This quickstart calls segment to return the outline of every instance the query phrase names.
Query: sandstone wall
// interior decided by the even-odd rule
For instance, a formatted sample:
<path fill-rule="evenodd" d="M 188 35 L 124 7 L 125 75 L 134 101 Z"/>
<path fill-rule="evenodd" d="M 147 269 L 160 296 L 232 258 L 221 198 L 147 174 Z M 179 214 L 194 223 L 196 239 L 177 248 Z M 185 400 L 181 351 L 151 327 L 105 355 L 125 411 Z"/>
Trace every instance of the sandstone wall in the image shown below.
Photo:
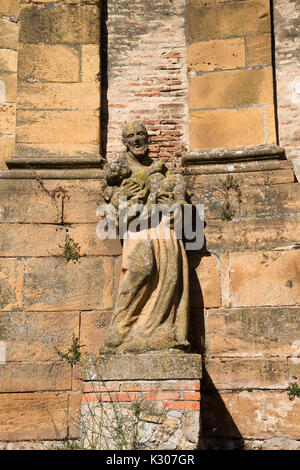
<path fill-rule="evenodd" d="M 243 170 L 236 164 L 233 176 L 241 194 L 232 189 L 230 199 L 234 214 L 231 220 L 223 220 L 224 195 L 218 184 L 227 178 L 226 165 L 221 168 L 224 173 L 213 174 L 202 168 L 202 175 L 189 168 L 190 178 L 194 178 L 195 202 L 205 202 L 206 248 L 200 252 L 189 252 L 191 309 L 191 331 L 192 351 L 204 354 L 204 378 L 202 382 L 201 405 L 204 443 L 207 448 L 231 448 L 243 445 L 260 447 L 300 445 L 299 398 L 289 401 L 288 390 L 290 383 L 299 382 L 299 253 L 297 249 L 299 237 L 299 188 L 294 179 L 291 162 L 276 162 L 272 171 L 265 163 L 256 165 L 257 172 Z M 59 436 L 64 437 L 68 430 L 74 437 L 79 433 L 69 414 L 78 413 L 81 397 L 75 367 L 61 360 L 56 348 L 65 353 L 71 346 L 73 332 L 83 344 L 82 352 L 97 353 L 102 343 L 111 317 L 118 281 L 121 258 L 121 247 L 118 241 L 101 242 L 96 235 L 96 227 L 99 220 L 96 211 L 100 197 L 100 179 L 62 180 L 38 180 L 34 176 L 32 180 L 2 180 L 1 189 L 1 315 L 1 345 L 7 360 L 1 367 L 1 441 L 49 441 L 58 438 L 52 420 L 59 426 Z M 76 262 L 66 260 L 63 249 L 70 238 L 79 244 L 81 258 Z"/>
<path fill-rule="evenodd" d="M 19 9 L 19 0 L 2 0 L 0 7 L 0 112 L 0 168 L 6 168 L 5 164 L 5 160 L 13 156 L 15 147 L 16 121 L 17 85 L 17 62 L 19 29 L 18 25 Z"/>
<path fill-rule="evenodd" d="M 185 144 L 193 149 L 232 147 L 276 142 L 273 99 L 270 14 L 269 3 L 263 0 L 188 1 L 186 19 L 183 1 L 161 1 L 150 11 L 140 2 L 122 1 L 110 2 L 108 10 L 101 6 L 103 17 L 99 19 L 99 1 L 23 1 L 19 7 L 17 1 L 1 1 L 0 12 L 0 90 L 2 112 L 0 122 L 1 162 L 12 156 L 16 134 L 16 158 L 33 157 L 39 160 L 56 157 L 66 162 L 73 157 L 99 156 L 99 134 L 109 159 L 120 147 L 120 130 L 127 118 L 141 119 L 147 124 L 152 136 L 152 155 L 171 160 Z M 189 252 L 191 288 L 191 351 L 203 354 L 204 377 L 201 387 L 201 410 L 205 448 L 234 448 L 244 446 L 259 448 L 300 448 L 299 397 L 289 401 L 288 388 L 294 381 L 300 385 L 299 368 L 299 185 L 295 183 L 292 164 L 275 158 L 271 161 L 190 165 L 185 171 L 195 194 L 194 201 L 205 203 L 206 244 L 202 252 Z M 101 242 L 96 234 L 102 173 L 100 169 L 32 170 L 26 168 L 0 172 L 0 441 L 3 448 L 56 446 L 59 439 L 79 436 L 73 417 L 78 418 L 81 402 L 76 366 L 62 359 L 58 351 L 66 353 L 72 344 L 74 334 L 83 345 L 82 352 L 98 353 L 112 314 L 121 260 L 121 244 L 117 241 Z M 65 259 L 64 248 L 78 242 L 80 256 L 77 262 Z M 188 55 L 185 50 L 184 27 L 187 27 Z M 188 93 L 191 125 L 188 131 Z M 99 64 L 106 54 L 108 49 L 108 63 Z M 17 91 L 17 49 L 19 53 Z"/>
<path fill-rule="evenodd" d="M 99 111 L 100 103 L 100 6 L 98 1 L 92 0 L 84 2 L 71 1 L 48 2 L 20 1 L 20 29 L 18 75 L 17 141 L 16 156 L 25 157 L 37 157 L 99 155 L 100 129 Z"/>
<path fill-rule="evenodd" d="M 189 86 L 190 149 L 209 149 L 221 147 L 236 147 L 246 145 L 255 145 L 267 143 L 276 143 L 276 134 L 274 113 L 273 80 L 271 41 L 270 0 L 222 1 L 208 0 L 187 0 L 187 23 Z"/>
<path fill-rule="evenodd" d="M 290 384 L 299 382 L 299 313 L 299 253 L 297 249 L 299 237 L 299 185 L 294 183 L 292 172 L 290 181 L 285 170 L 272 171 L 272 184 L 268 183 L 269 171 L 262 172 L 263 179 L 249 177 L 249 173 L 233 174 L 234 180 L 239 186 L 239 190 L 231 189 L 231 205 L 234 209 L 232 220 L 221 220 L 220 215 L 226 197 L 211 177 L 196 177 L 197 194 L 205 201 L 206 227 L 205 231 L 207 254 L 191 254 L 192 306 L 191 314 L 193 331 L 196 336 L 195 344 L 201 336 L 204 365 L 201 402 L 203 433 L 206 449 L 252 448 L 257 449 L 278 449 L 299 448 L 300 442 L 299 413 L 300 399 L 290 400 L 288 394 Z M 219 175 L 225 181 L 225 175 Z M 212 188 L 208 186 L 209 178 Z"/>

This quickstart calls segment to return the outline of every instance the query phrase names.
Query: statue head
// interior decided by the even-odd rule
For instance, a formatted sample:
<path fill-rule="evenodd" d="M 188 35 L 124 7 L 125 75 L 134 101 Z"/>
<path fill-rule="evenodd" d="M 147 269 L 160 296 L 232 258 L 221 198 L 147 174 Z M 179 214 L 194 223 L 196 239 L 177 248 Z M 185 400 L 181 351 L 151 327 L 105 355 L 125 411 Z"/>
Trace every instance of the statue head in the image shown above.
<path fill-rule="evenodd" d="M 148 148 L 149 136 L 146 128 L 143 124 L 136 122 L 129 122 L 124 126 L 122 133 L 122 141 L 126 148 L 128 152 L 130 152 L 133 156 L 139 160 L 142 160 L 148 153 Z"/>

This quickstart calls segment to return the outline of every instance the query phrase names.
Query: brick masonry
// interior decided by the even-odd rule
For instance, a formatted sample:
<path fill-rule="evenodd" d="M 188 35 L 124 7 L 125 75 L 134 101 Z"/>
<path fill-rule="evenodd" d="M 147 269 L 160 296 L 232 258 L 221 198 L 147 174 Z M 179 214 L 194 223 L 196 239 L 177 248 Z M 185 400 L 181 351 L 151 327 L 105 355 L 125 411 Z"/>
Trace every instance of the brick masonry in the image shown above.
<path fill-rule="evenodd" d="M 278 113 L 279 135 L 281 145 L 285 147 L 288 157 L 293 160 L 296 174 L 300 177 L 300 140 L 299 136 L 300 116 L 300 32 L 300 20 L 299 5 L 297 0 L 286 2 L 283 0 L 275 0 L 274 5 L 274 14 L 276 70 L 276 81 L 277 91 Z M 295 87 L 298 87 L 298 93 Z"/>
<path fill-rule="evenodd" d="M 152 4 L 143 0 L 128 0 L 120 2 L 113 1 L 108 3 L 108 17 L 107 21 L 108 41 L 108 86 L 107 97 L 109 118 L 108 122 L 107 145 L 108 157 L 112 157 L 117 152 L 122 149 L 120 138 L 122 128 L 125 122 L 136 120 L 144 122 L 147 126 L 151 135 L 151 151 L 153 156 L 168 160 L 172 159 L 188 145 L 188 112 L 187 97 L 188 91 L 185 28 L 185 0 L 159 0 Z"/>
<path fill-rule="evenodd" d="M 144 449 L 177 450 L 191 450 L 201 448 L 200 401 L 200 381 L 190 380 L 159 380 L 154 381 L 83 381 L 82 426 L 82 436 L 91 434 L 91 430 L 100 427 L 97 437 L 106 435 L 108 448 L 115 448 L 114 424 L 117 417 L 113 415 L 118 413 L 118 423 L 122 422 L 118 437 L 122 437 L 130 443 L 133 434 L 138 428 L 138 448 Z M 101 433 L 101 426 L 105 426 L 105 419 L 97 420 L 97 416 L 105 416 L 109 415 L 109 427 L 104 428 Z M 133 408 L 137 411 L 138 415 L 132 415 Z"/>

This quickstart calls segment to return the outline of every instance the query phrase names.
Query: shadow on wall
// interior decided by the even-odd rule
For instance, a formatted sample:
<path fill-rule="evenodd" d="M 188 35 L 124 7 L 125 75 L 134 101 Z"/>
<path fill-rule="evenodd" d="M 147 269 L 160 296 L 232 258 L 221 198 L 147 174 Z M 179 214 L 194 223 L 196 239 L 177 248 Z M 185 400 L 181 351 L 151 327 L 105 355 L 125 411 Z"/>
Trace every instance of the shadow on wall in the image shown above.
<path fill-rule="evenodd" d="M 244 440 L 226 407 L 219 393 L 206 370 L 205 365 L 205 359 L 204 357 L 203 366 L 203 372 L 201 390 L 201 402 L 200 411 L 202 430 L 203 446 L 204 450 L 234 450 L 243 449 L 244 444 Z"/>
<path fill-rule="evenodd" d="M 189 337 L 191 345 L 191 352 L 201 354 L 202 358 L 201 402 L 200 411 L 200 422 L 202 430 L 202 440 L 203 450 L 234 450 L 243 449 L 244 445 L 244 440 L 233 420 L 224 403 L 219 392 L 215 386 L 208 373 L 205 366 L 206 356 L 206 338 L 203 295 L 198 277 L 196 271 L 204 257 L 208 257 L 212 254 L 206 249 L 206 241 L 204 238 L 204 245 L 201 251 L 194 252 L 192 251 L 188 252 L 190 283 L 193 287 L 193 296 L 197 295 L 197 300 L 198 308 L 190 310 Z M 194 262 L 197 258 L 197 263 Z"/>

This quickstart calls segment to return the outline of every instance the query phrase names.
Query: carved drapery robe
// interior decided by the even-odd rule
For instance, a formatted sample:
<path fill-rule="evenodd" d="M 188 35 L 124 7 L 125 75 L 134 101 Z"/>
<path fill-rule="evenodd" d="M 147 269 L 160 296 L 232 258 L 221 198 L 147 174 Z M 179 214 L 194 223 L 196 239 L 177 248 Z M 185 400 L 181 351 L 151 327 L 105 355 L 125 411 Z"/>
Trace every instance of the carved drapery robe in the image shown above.
<path fill-rule="evenodd" d="M 158 350 L 170 348 L 188 349 L 188 334 L 189 288 L 187 258 L 182 240 L 177 238 L 172 223 L 170 226 L 167 238 L 164 234 L 165 221 L 163 217 L 156 227 L 150 227 L 132 235 L 128 230 L 123 243 L 123 253 L 118 295 L 112 318 L 105 341 L 105 348 L 114 352 Z M 163 199 L 181 205 L 185 203 L 186 190 L 183 176 L 172 174 L 163 164 L 150 161 L 148 166 L 137 164 L 126 152 L 119 161 L 113 163 L 115 172 L 123 175 L 116 185 L 116 178 L 111 178 L 111 172 L 108 168 L 108 175 L 104 193 L 107 199 L 117 207 L 119 196 L 128 196 L 128 185 L 131 181 L 139 186 L 133 197 L 129 197 L 129 203 L 139 202 L 145 204 L 149 209 L 151 204 L 159 203 Z M 127 186 L 123 184 L 127 179 Z"/>

